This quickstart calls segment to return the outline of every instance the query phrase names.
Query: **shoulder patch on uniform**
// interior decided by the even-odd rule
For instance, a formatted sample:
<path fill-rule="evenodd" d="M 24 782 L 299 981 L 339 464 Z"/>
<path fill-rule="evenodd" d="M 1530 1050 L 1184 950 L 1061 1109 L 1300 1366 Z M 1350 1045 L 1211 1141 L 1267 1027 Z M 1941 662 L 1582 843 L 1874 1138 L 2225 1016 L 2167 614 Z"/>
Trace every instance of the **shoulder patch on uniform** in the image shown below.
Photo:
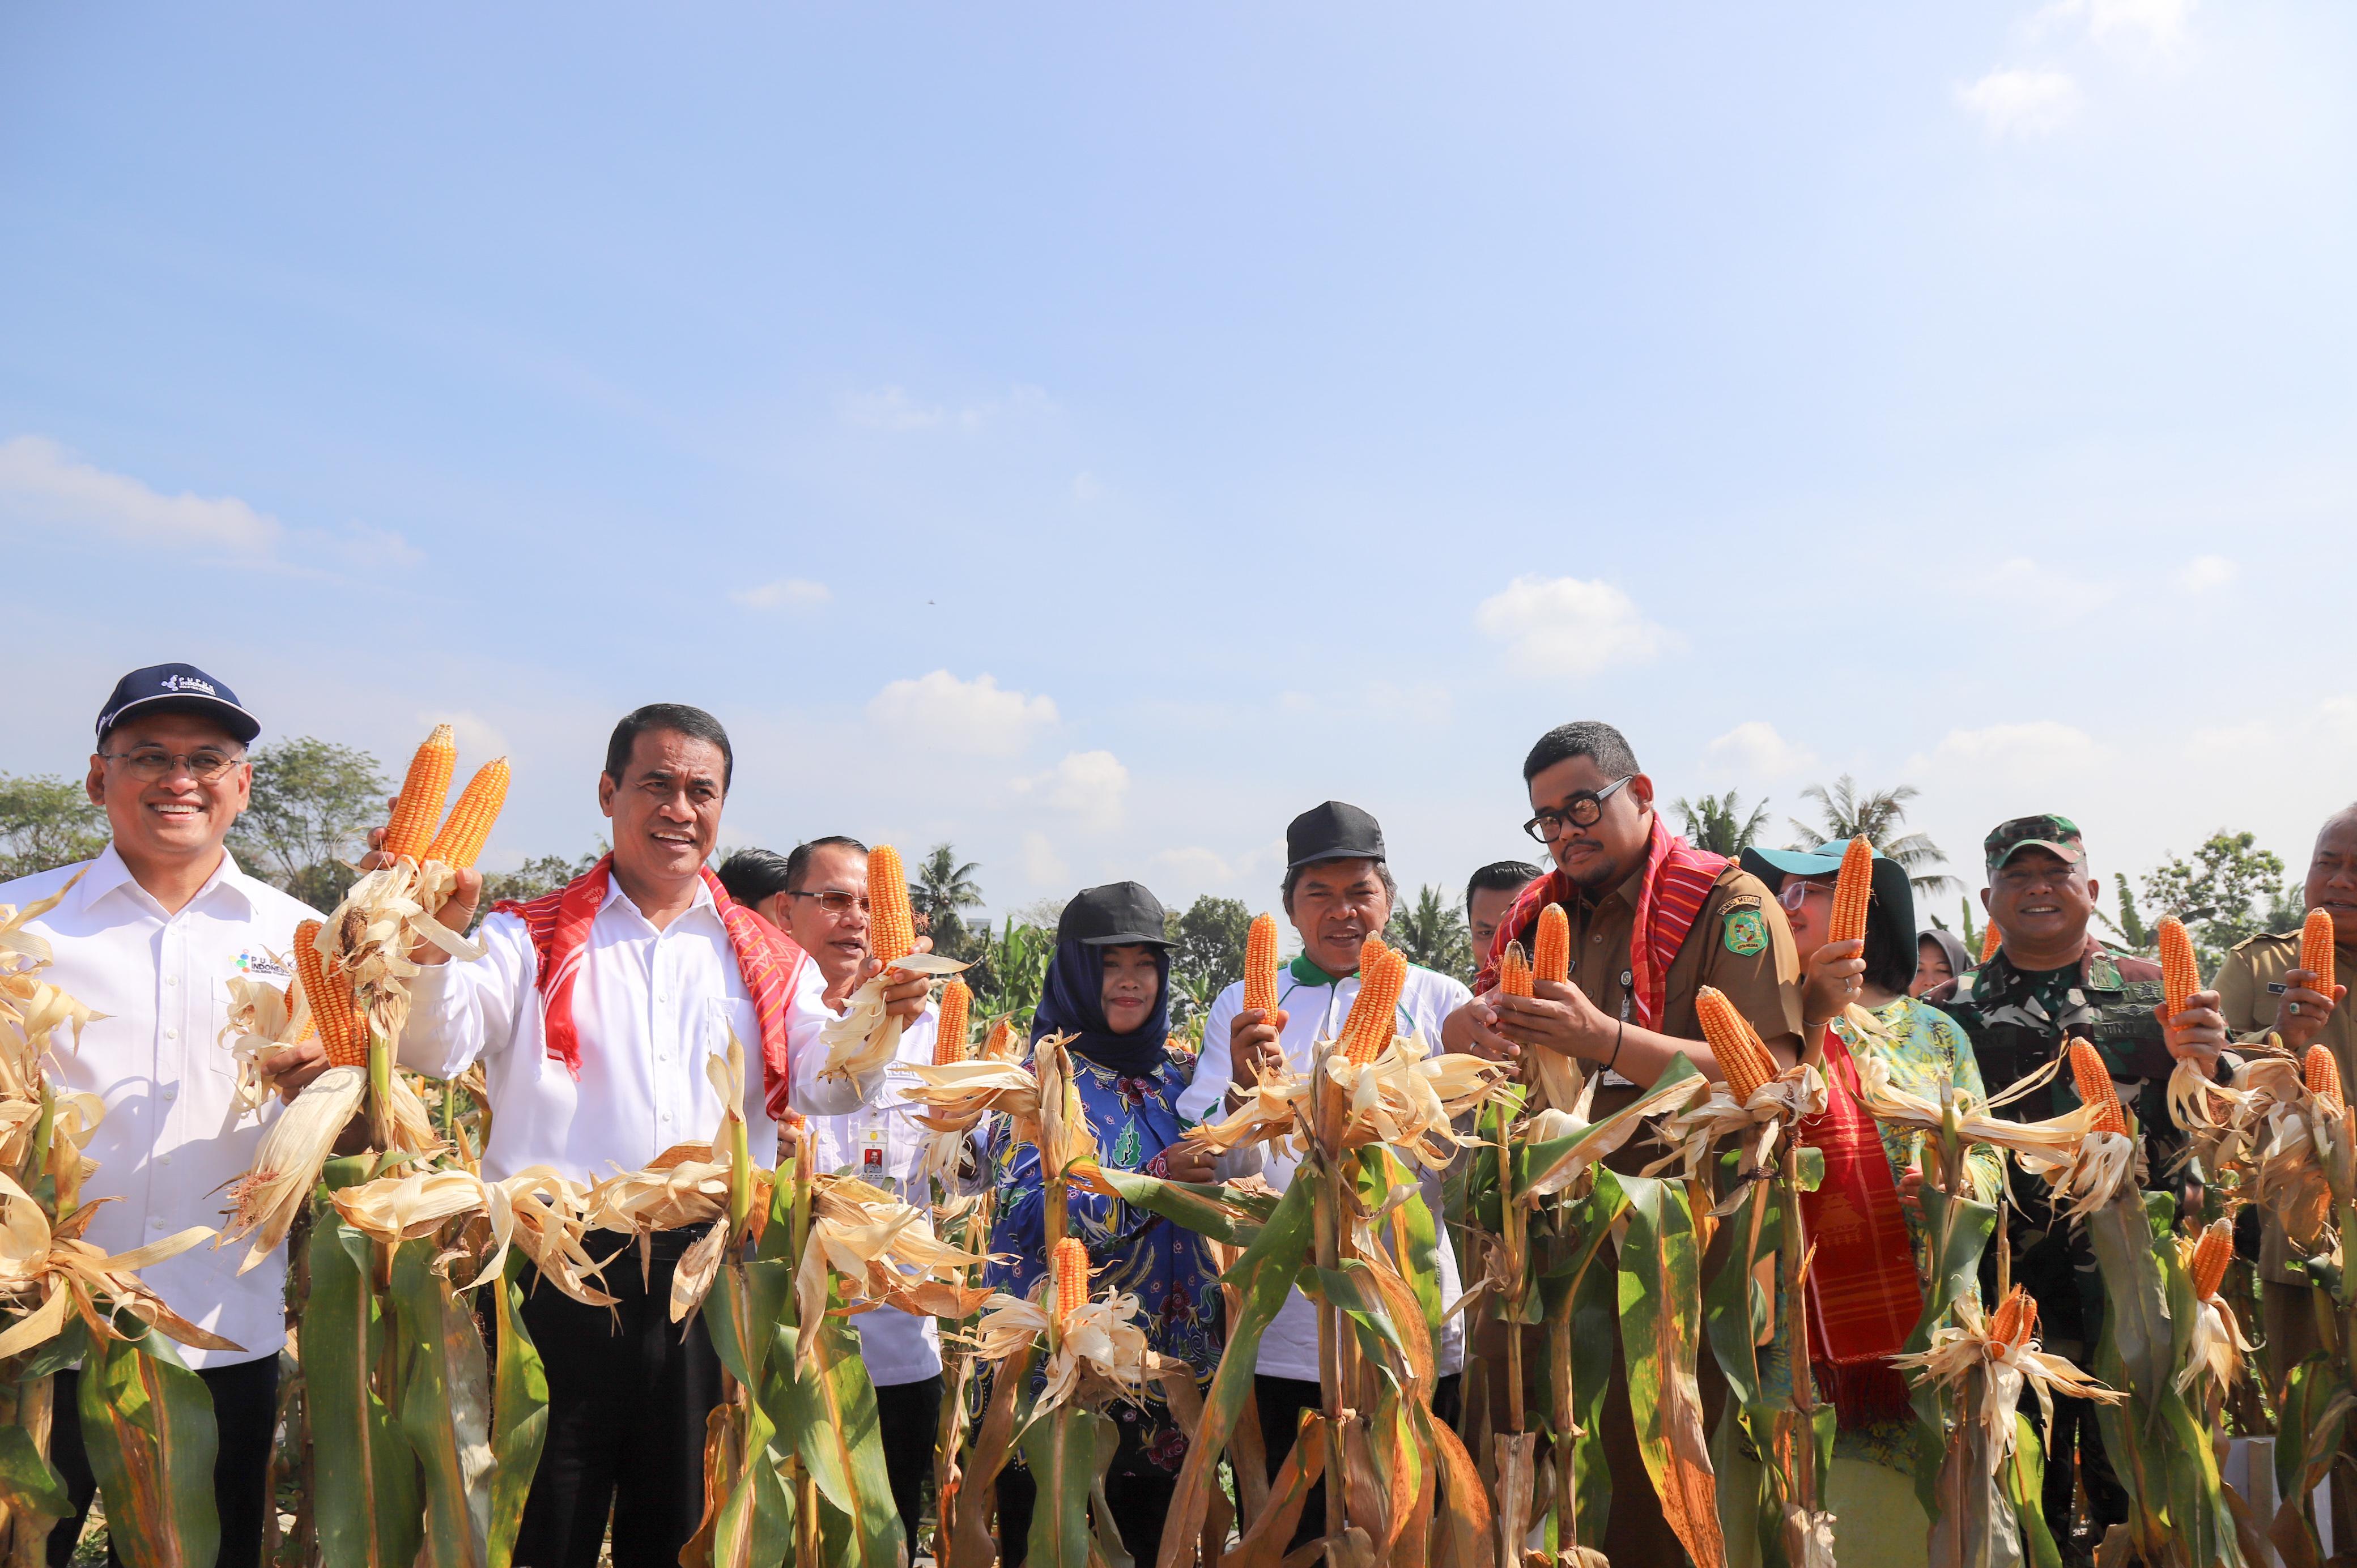
<path fill-rule="evenodd" d="M 1722 908 L 1724 912 L 1731 913 L 1739 910 L 1749 909 L 1756 910 L 1762 908 L 1762 900 L 1760 897 L 1747 893 L 1732 895 L 1724 901 Z"/>
<path fill-rule="evenodd" d="M 1760 911 L 1755 908 L 1730 909 L 1725 916 L 1723 929 L 1723 943 L 1728 951 L 1738 956 L 1751 956 L 1765 950 L 1769 945 L 1768 935 Z"/>

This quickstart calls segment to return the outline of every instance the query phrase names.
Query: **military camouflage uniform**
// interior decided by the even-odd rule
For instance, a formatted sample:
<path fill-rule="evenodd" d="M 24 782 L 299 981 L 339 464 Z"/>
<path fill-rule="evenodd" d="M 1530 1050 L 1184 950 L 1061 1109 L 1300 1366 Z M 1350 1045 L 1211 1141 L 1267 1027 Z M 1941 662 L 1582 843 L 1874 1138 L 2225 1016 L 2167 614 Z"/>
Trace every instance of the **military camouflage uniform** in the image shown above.
<path fill-rule="evenodd" d="M 2141 1123 L 2139 1180 L 2151 1187 L 2169 1170 L 2181 1140 L 2166 1110 L 2166 1081 L 2173 1065 L 2155 1008 L 2162 999 L 2159 965 L 2149 960 L 2108 951 L 2090 936 L 2077 962 L 2050 971 L 2020 971 L 2004 951 L 1921 998 L 1953 1016 L 1970 1038 L 1987 1090 L 1994 1097 L 2058 1056 L 2069 1039 L 2087 1039 L 2104 1058 L 2122 1100 Z M 2013 1278 L 2037 1301 L 2045 1348 L 2086 1368 L 2100 1332 L 2104 1292 L 2085 1235 L 2051 1223 L 2043 1183 L 2007 1168 L 2018 1216 L 2008 1229 Z M 2126 1498 L 2105 1460 L 2089 1402 L 2059 1398 L 2054 1460 L 2047 1466 L 2043 1502 L 2059 1539 L 2072 1503 L 2073 1467 L 2068 1461 L 2074 1433 L 2092 1513 L 2100 1525 L 2126 1519 Z M 1992 874 L 2025 847 L 2048 848 L 2074 865 L 2083 857 L 2079 831 L 2068 818 L 2050 815 L 2011 820 L 1990 833 L 1984 846 Z M 2042 1120 L 2080 1104 L 2072 1075 L 2063 1069 L 2049 1085 L 1998 1111 L 2014 1121 Z M 1984 1287 L 1994 1291 L 1994 1253 L 1984 1268 Z"/>

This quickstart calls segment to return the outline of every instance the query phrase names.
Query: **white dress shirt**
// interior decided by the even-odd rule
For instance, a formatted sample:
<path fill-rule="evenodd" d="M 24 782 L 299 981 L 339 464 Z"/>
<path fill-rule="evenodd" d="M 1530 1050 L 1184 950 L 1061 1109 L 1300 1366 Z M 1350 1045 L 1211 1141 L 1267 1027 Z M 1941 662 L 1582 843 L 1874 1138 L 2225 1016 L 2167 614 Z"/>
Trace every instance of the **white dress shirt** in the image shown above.
<path fill-rule="evenodd" d="M 815 1172 L 852 1175 L 931 1213 L 932 1200 L 928 1179 L 916 1172 L 929 1133 L 912 1119 L 918 1106 L 900 1099 L 895 1090 L 908 1079 L 887 1069 L 891 1088 L 879 1101 L 841 1116 L 809 1116 Z M 942 1372 L 937 1320 L 880 1306 L 850 1318 L 874 1385 L 880 1387 L 918 1382 Z M 931 1065 L 939 1014 L 931 1009 L 903 1032 L 893 1067 Z"/>
<path fill-rule="evenodd" d="M 1360 986 L 1356 975 L 1323 983 L 1308 983 L 1289 963 L 1278 971 L 1279 1007 L 1289 1015 L 1280 1037 L 1290 1070 L 1306 1075 L 1312 1066 L 1314 1042 L 1339 1035 Z M 1189 1121 L 1218 1120 L 1232 1081 L 1231 1024 L 1243 1004 L 1241 980 L 1223 991 L 1207 1013 L 1201 1053 L 1193 1082 L 1180 1096 L 1177 1110 Z M 1256 1370 L 1268 1376 L 1313 1381 L 1319 1377 L 1315 1305 L 1297 1287 L 1269 1326 L 1261 1343 Z M 1412 964 L 1407 970 L 1400 1004 L 1399 1032 L 1417 1032 L 1437 1052 L 1443 1019 L 1472 995 L 1468 987 L 1454 979 Z M 1440 1173 L 1422 1172 L 1419 1182 L 1437 1230 L 1438 1286 L 1443 1306 L 1453 1305 L 1460 1291 L 1458 1270 L 1445 1214 Z M 1462 1369 L 1462 1316 L 1448 1319 L 1436 1346 L 1436 1372 L 1443 1375 Z M 1262 1171 L 1272 1187 L 1281 1191 L 1288 1187 L 1299 1163 L 1293 1154 L 1260 1144 L 1265 1151 Z M 1223 1159 L 1222 1176 L 1231 1174 Z"/>
<path fill-rule="evenodd" d="M 188 905 L 170 914 L 137 883 L 112 844 L 95 860 L 39 874 L 0 886 L 0 902 L 22 907 L 49 897 L 85 865 L 88 872 L 55 909 L 28 924 L 50 941 L 55 961 L 41 976 L 104 1016 L 84 1029 L 78 1051 L 64 1027 L 56 1034 L 48 1069 L 56 1090 L 98 1094 L 106 1112 L 86 1152 L 100 1167 L 81 1189 L 85 1206 L 109 1197 L 91 1222 L 86 1239 L 113 1254 L 201 1225 L 220 1227 L 227 1206 L 222 1188 L 247 1172 L 260 1144 L 264 1121 L 239 1115 L 235 1057 L 220 1037 L 231 1007 L 227 980 L 242 972 L 285 984 L 296 925 L 317 912 L 239 869 L 230 854 Z M 284 1342 L 284 1248 L 242 1276 L 236 1272 L 246 1247 L 226 1249 L 200 1246 L 142 1271 L 141 1276 L 181 1316 L 242 1347 L 235 1351 L 178 1348 L 191 1366 L 219 1368 L 275 1355 Z"/>
<path fill-rule="evenodd" d="M 399 1048 L 402 1064 L 437 1079 L 459 1075 L 479 1059 L 485 1063 L 493 1122 L 483 1174 L 499 1180 L 535 1165 L 585 1183 L 645 1166 L 673 1144 L 709 1141 L 720 1122 L 721 1101 L 706 1077 L 705 1057 L 726 1055 L 731 1032 L 743 1047 L 746 1069 L 743 1105 L 753 1158 L 773 1167 L 778 1132 L 767 1110 L 759 1026 L 729 937 L 707 886 L 698 886 L 693 906 L 658 931 L 613 878 L 589 931 L 571 1003 L 579 1047 L 579 1077 L 548 1054 L 535 950 L 520 917 L 494 912 L 479 931 L 485 957 L 426 966 L 411 983 L 412 1011 Z M 881 1069 L 864 1080 L 823 1079 L 823 981 L 814 961 L 802 963 L 788 1017 L 792 1106 L 808 1116 L 848 1113 L 881 1092 Z"/>

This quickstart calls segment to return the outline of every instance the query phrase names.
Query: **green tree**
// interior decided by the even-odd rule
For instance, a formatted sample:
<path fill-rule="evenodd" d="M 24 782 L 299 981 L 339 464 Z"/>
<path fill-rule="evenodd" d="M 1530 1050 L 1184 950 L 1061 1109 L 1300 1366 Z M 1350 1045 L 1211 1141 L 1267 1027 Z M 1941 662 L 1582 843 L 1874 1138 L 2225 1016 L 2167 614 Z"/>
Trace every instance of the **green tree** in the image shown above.
<path fill-rule="evenodd" d="M 1920 897 L 1936 897 L 1963 889 L 1959 878 L 1932 869 L 1946 863 L 1944 854 L 1924 833 L 1901 833 L 1906 816 L 1905 803 L 1921 794 L 1915 786 L 1902 785 L 1883 790 L 1861 793 L 1851 776 L 1842 775 L 1833 786 L 1813 785 L 1802 791 L 1803 797 L 1819 801 L 1822 831 L 1799 820 L 1787 818 L 1802 840 L 1799 847 L 1812 850 L 1864 834 L 1882 854 L 1907 869 L 1912 887 Z"/>
<path fill-rule="evenodd" d="M 951 843 L 937 843 L 917 865 L 909 890 L 913 910 L 927 920 L 936 951 L 951 957 L 968 957 L 971 941 L 964 926 L 963 912 L 982 905 L 984 893 L 972 875 L 978 868 L 977 863 L 959 863 Z"/>
<path fill-rule="evenodd" d="M 1252 913 L 1242 901 L 1200 895 L 1186 911 L 1167 916 L 1166 932 L 1171 942 L 1173 1022 L 1184 1023 L 1208 1008 L 1211 1000 L 1241 977 Z"/>
<path fill-rule="evenodd" d="M 2119 937 L 2126 947 L 2134 951 L 2149 951 L 2155 947 L 2155 940 L 2149 929 L 2145 925 L 2127 880 L 2124 874 L 2114 873 L 2118 899 L 2119 916 L 2115 920 L 2097 910 L 2097 914 Z"/>
<path fill-rule="evenodd" d="M 1053 930 L 1021 923 L 1009 916 L 996 937 L 984 928 L 977 956 L 964 977 L 974 993 L 976 1013 L 985 1021 L 1010 1015 L 1018 1028 L 1028 1028 L 1055 948 Z"/>
<path fill-rule="evenodd" d="M 1394 910 L 1385 930 L 1384 940 L 1415 964 L 1469 982 L 1474 965 L 1469 936 L 1463 916 L 1452 899 L 1433 885 L 1421 886 L 1413 908 Z"/>
<path fill-rule="evenodd" d="M 2175 855 L 2141 879 L 2145 907 L 2175 915 L 2187 925 L 2204 976 L 2214 973 L 2229 947 L 2259 931 L 2283 931 L 2297 929 L 2305 911 L 2300 891 L 2286 885 L 2284 862 L 2273 853 L 2257 848 L 2254 832 L 2219 831 L 2197 848 L 2191 860 Z"/>
<path fill-rule="evenodd" d="M 368 828 L 382 821 L 391 787 L 370 753 L 302 736 L 259 748 L 253 754 L 253 781 L 251 804 L 231 832 L 230 847 L 256 874 L 316 908 L 329 909 L 339 901 L 358 875 L 350 865 L 363 854 Z"/>
<path fill-rule="evenodd" d="M 546 855 L 528 860 L 511 873 L 485 873 L 477 924 L 500 901 L 524 902 L 562 887 L 589 872 L 607 851 L 602 845 L 575 861 L 557 855 Z"/>
<path fill-rule="evenodd" d="M 1673 804 L 1684 820 L 1684 836 L 1695 846 L 1731 859 L 1756 843 L 1767 825 L 1768 811 L 1764 799 L 1743 816 L 1736 790 L 1729 789 L 1721 797 L 1704 795 L 1697 803 L 1681 798 Z"/>
<path fill-rule="evenodd" d="M 0 773 L 0 882 L 98 856 L 110 840 L 103 809 L 91 801 L 82 782 L 54 775 L 18 777 Z"/>

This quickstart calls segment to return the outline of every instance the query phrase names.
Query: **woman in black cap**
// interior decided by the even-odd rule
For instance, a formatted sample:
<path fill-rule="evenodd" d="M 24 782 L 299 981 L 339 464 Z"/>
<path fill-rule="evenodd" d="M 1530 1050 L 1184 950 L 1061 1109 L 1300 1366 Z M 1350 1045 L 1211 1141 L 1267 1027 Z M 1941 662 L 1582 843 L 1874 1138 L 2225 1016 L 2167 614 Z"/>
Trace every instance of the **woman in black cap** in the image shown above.
<path fill-rule="evenodd" d="M 1164 908 L 1138 883 L 1121 883 L 1083 890 L 1062 911 L 1056 948 L 1033 1018 L 1031 1036 L 1064 1035 L 1077 1088 L 1103 1165 L 1185 1181 L 1211 1179 L 1211 1157 L 1182 1141 L 1177 1101 L 1194 1077 L 1195 1057 L 1168 1040 L 1169 957 Z M 1068 1233 L 1085 1241 L 1094 1270 L 1091 1296 L 1111 1290 L 1139 1297 L 1139 1322 L 1154 1351 L 1187 1363 L 1208 1380 L 1219 1359 L 1223 1332 L 1218 1273 L 1204 1238 L 1120 1200 L 1070 1189 Z M 1153 1563 L 1189 1438 L 1155 1384 L 1138 1398 L 1114 1405 L 1119 1444 L 1104 1481 L 1105 1500 L 1126 1552 L 1136 1563 Z M 1045 1190 L 1037 1146 L 1014 1142 L 1002 1120 L 993 1133 L 992 1159 L 998 1209 L 985 1284 L 1018 1296 L 1028 1294 L 1046 1272 Z M 1000 1556 L 1005 1568 L 1024 1563 L 1035 1494 L 1032 1477 L 1016 1462 L 998 1480 Z"/>

